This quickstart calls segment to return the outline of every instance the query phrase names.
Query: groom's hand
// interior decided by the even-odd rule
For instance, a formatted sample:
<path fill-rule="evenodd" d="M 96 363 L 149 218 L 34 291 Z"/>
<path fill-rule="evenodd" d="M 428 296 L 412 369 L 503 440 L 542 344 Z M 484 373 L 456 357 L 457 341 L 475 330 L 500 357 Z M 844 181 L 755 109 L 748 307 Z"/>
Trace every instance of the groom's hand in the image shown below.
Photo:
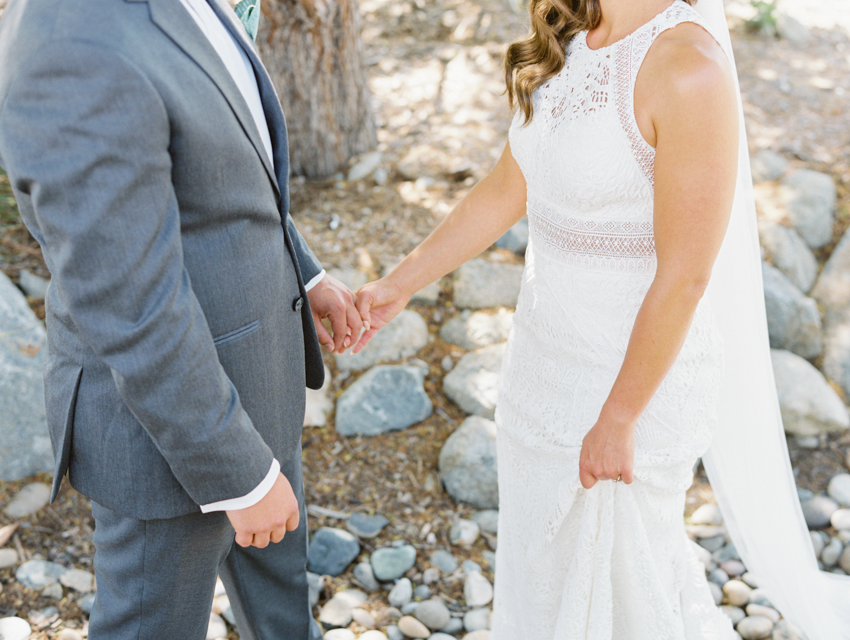
<path fill-rule="evenodd" d="M 280 473 L 271 490 L 256 504 L 245 509 L 225 511 L 236 533 L 235 542 L 242 547 L 253 546 L 264 549 L 270 542 L 276 543 L 282 540 L 286 531 L 292 531 L 297 528 L 300 520 L 299 505 L 288 480 Z"/>
<path fill-rule="evenodd" d="M 338 280 L 326 273 L 321 281 L 311 288 L 308 292 L 313 319 L 320 343 L 329 351 L 340 353 L 352 345 L 359 336 L 363 327 L 363 322 L 355 306 L 355 298 L 353 293 Z M 325 317 L 329 320 L 331 327 L 331 333 L 321 322 Z"/>

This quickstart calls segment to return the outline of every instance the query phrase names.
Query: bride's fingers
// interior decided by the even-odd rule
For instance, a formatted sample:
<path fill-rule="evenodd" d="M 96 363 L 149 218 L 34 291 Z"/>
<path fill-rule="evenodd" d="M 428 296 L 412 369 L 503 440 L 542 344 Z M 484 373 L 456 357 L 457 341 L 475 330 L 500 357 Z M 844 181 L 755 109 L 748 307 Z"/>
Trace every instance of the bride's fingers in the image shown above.
<path fill-rule="evenodd" d="M 374 303 L 374 294 L 369 290 L 362 289 L 358 291 L 355 305 L 357 312 L 358 312 L 367 332 L 368 332 L 371 326 L 371 308 Z"/>
<path fill-rule="evenodd" d="M 598 479 L 588 468 L 586 464 L 580 462 L 579 469 L 579 475 L 580 481 L 582 485 L 585 489 L 590 489 L 597 483 Z"/>
<path fill-rule="evenodd" d="M 370 328 L 361 335 L 359 340 L 354 346 L 351 350 L 352 354 L 356 354 L 366 346 L 373 336 L 377 333 L 378 329 L 374 329 Z"/>

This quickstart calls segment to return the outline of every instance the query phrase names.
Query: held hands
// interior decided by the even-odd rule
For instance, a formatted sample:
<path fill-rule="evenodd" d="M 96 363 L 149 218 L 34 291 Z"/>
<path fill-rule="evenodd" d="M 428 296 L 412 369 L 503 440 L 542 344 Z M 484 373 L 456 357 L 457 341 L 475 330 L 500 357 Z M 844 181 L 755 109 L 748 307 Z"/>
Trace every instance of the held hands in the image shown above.
<path fill-rule="evenodd" d="M 634 428 L 630 426 L 616 425 L 600 419 L 586 435 L 583 440 L 579 464 L 580 482 L 585 489 L 590 489 L 600 480 L 621 480 L 627 484 L 633 482 L 634 448 Z"/>
<path fill-rule="evenodd" d="M 308 294 L 315 327 L 321 344 L 330 352 L 342 353 L 353 344 L 360 335 L 364 325 L 360 315 L 355 307 L 355 298 L 353 293 L 337 279 L 326 273 L 321 281 L 309 290 Z M 326 318 L 330 321 L 331 328 L 330 333 L 321 321 Z"/>
<path fill-rule="evenodd" d="M 406 294 L 398 285 L 391 281 L 389 277 L 385 277 L 367 284 L 358 290 L 357 296 L 356 307 L 363 322 L 366 330 L 352 349 L 352 353 L 357 353 L 365 347 L 374 335 L 404 309 L 410 298 L 410 294 Z"/>
<path fill-rule="evenodd" d="M 295 530 L 298 526 L 300 519 L 298 502 L 286 477 L 280 473 L 271 490 L 258 503 L 245 509 L 225 511 L 236 533 L 235 542 L 242 547 L 254 546 L 258 548 L 264 548 L 270 543 L 276 543 L 282 540 L 286 532 Z"/>

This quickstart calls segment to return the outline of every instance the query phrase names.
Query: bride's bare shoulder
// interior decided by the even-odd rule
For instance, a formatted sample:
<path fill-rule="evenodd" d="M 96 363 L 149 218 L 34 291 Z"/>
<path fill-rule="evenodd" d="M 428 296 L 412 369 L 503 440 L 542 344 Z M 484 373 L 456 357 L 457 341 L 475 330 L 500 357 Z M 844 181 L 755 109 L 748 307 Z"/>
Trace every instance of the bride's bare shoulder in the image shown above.
<path fill-rule="evenodd" d="M 651 146 L 656 147 L 660 130 L 675 131 L 681 128 L 676 125 L 697 121 L 710 122 L 717 118 L 731 128 L 737 116 L 733 68 L 721 47 L 707 31 L 698 24 L 687 22 L 660 33 L 652 44 L 640 69 L 634 91 L 635 115 L 640 131 Z"/>
<path fill-rule="evenodd" d="M 682 117 L 718 115 L 728 119 L 737 114 L 733 68 L 718 42 L 702 27 L 696 23 L 686 22 L 664 31 L 658 35 L 649 50 L 640 69 L 635 87 L 635 113 L 640 130 L 649 144 L 656 146 L 659 132 L 665 123 L 673 122 Z"/>
<path fill-rule="evenodd" d="M 642 70 L 659 84 L 658 89 L 665 93 L 664 88 L 675 93 L 702 94 L 716 90 L 728 89 L 731 84 L 733 71 L 727 56 L 712 35 L 699 25 L 692 22 L 684 22 L 659 34 L 648 53 Z"/>

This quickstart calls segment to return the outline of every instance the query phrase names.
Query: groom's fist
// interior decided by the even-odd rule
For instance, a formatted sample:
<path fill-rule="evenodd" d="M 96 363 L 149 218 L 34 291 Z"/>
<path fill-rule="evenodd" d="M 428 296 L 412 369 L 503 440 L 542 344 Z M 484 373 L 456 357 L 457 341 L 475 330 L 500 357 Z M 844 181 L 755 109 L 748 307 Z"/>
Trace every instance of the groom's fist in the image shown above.
<path fill-rule="evenodd" d="M 275 543 L 283 539 L 286 531 L 292 531 L 297 528 L 300 520 L 299 506 L 288 480 L 280 473 L 271 490 L 254 506 L 243 509 L 225 512 L 236 532 L 235 539 L 236 543 L 243 547 L 254 546 L 260 548 L 266 547 L 270 542 Z"/>

